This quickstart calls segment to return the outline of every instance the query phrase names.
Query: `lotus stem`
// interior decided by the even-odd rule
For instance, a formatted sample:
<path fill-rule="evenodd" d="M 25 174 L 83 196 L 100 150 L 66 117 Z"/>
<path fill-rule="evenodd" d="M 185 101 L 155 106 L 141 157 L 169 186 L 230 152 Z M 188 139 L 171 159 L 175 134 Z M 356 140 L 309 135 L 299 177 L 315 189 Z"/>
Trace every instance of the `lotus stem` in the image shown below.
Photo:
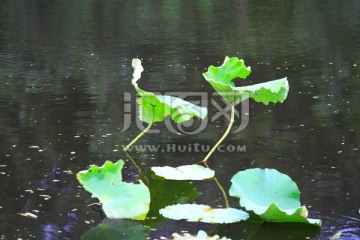
<path fill-rule="evenodd" d="M 229 202 L 226 192 L 224 188 L 216 177 L 214 175 L 214 180 L 222 193 L 224 198 L 226 208 L 229 208 Z M 210 168 L 206 162 L 203 162 L 204 166 L 205 165 L 209 170 Z"/>
<path fill-rule="evenodd" d="M 204 164 L 208 160 L 213 153 L 224 140 L 230 132 L 231 129 L 234 122 L 235 117 L 234 119 L 235 106 L 233 105 L 231 105 L 231 118 L 228 126 L 226 130 L 223 135 L 214 146 L 202 161 Z"/>
<path fill-rule="evenodd" d="M 134 144 L 147 132 L 148 132 L 151 127 L 153 123 L 154 122 L 150 122 L 148 126 L 134 139 L 123 149 L 125 152 L 128 151 L 129 148 Z"/>

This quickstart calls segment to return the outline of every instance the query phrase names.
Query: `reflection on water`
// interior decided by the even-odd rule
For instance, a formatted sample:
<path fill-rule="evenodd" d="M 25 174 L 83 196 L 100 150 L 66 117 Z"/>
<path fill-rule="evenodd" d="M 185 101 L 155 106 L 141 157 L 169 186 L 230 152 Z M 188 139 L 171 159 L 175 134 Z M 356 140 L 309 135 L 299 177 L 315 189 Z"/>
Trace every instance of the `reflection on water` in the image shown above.
<path fill-rule="evenodd" d="M 256 1 L 189 1 L 99 1 L 93 0 L 44 2 L 39 0 L 27 1 L 0 1 L 0 193 L 0 238 L 75 239 L 100 223 L 99 215 L 85 206 L 96 201 L 79 187 L 74 175 L 78 171 L 94 163 L 100 164 L 107 159 L 127 158 L 120 148 L 137 134 L 138 130 L 134 124 L 125 132 L 121 132 L 124 116 L 124 91 L 134 94 L 130 81 L 132 72 L 130 62 L 133 57 L 143 58 L 145 70 L 143 84 L 145 89 L 156 91 L 213 91 L 200 75 L 211 64 L 218 65 L 226 55 L 242 57 L 252 67 L 253 73 L 248 79 L 251 83 L 287 77 L 290 83 L 289 97 L 284 104 L 274 107 L 251 103 L 249 124 L 245 130 L 229 136 L 228 143 L 246 145 L 246 153 L 216 153 L 209 161 L 226 188 L 231 176 L 239 170 L 251 167 L 270 167 L 288 174 L 297 182 L 302 192 L 302 202 L 309 206 L 311 218 L 322 218 L 324 223 L 319 238 L 326 238 L 341 230 L 349 240 L 359 234 L 359 147 L 360 109 L 356 106 L 359 101 L 360 47 L 360 2 L 356 0 L 340 1 Z M 208 145 L 220 136 L 227 123 L 221 117 L 196 136 L 175 135 L 167 131 L 163 124 L 156 124 L 161 134 L 150 134 L 141 140 L 141 144 L 188 144 L 197 143 Z M 136 156 L 143 166 L 190 163 L 203 158 L 202 154 L 186 153 L 145 152 Z M 221 196 L 210 182 L 197 187 L 201 193 L 197 201 L 213 205 L 221 205 Z M 208 231 L 217 227 L 206 225 L 188 225 L 170 221 L 167 226 L 156 231 L 157 237 L 166 229 L 198 231 L 198 227 Z M 125 176 L 134 181 L 137 169 L 129 164 Z M 17 212 L 32 212 L 40 217 L 35 220 L 21 217 Z M 210 116 L 216 113 L 216 108 L 210 104 Z M 135 104 L 130 107 L 135 119 Z M 237 201 L 233 199 L 231 204 L 236 207 Z M 267 228 L 270 235 L 275 233 Z"/>

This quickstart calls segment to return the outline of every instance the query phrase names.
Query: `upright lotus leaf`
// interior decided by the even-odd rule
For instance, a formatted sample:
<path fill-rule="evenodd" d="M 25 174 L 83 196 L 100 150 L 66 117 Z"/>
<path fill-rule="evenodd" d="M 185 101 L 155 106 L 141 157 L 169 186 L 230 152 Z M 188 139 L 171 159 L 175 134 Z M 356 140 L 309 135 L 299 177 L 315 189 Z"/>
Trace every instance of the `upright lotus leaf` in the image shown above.
<path fill-rule="evenodd" d="M 150 200 L 150 192 L 146 185 L 142 184 L 137 184 L 122 182 L 122 176 L 121 171 L 124 164 L 124 160 L 120 160 L 114 164 L 110 161 L 106 161 L 103 166 L 99 167 L 93 164 L 88 170 L 80 171 L 77 175 L 77 179 L 88 192 L 92 193 L 92 197 L 98 198 L 102 205 L 103 210 L 108 218 L 121 218 L 144 219 L 149 210 Z"/>
<path fill-rule="evenodd" d="M 251 72 L 250 67 L 246 67 L 243 60 L 240 60 L 236 57 L 230 58 L 226 56 L 224 63 L 219 67 L 210 66 L 207 72 L 202 74 L 205 78 L 222 97 L 231 105 L 236 105 L 248 98 L 253 98 L 255 101 L 264 103 L 266 105 L 270 102 L 276 103 L 278 102 L 282 102 L 286 99 L 289 87 L 286 77 L 281 79 L 258 84 L 241 87 L 236 87 L 233 81 L 236 78 L 240 78 L 245 79 Z"/>
<path fill-rule="evenodd" d="M 240 98 L 243 102 L 247 97 L 252 97 L 255 101 L 264 103 L 266 106 L 270 102 L 276 103 L 278 102 L 282 102 L 286 99 L 289 89 L 287 78 L 286 77 L 281 79 L 277 80 L 270 81 L 258 84 L 251 85 L 243 87 L 237 87 L 233 88 L 235 92 Z"/>
<path fill-rule="evenodd" d="M 184 122 L 189 120 L 193 117 L 198 117 L 202 119 L 206 117 L 207 113 L 207 109 L 204 107 L 200 107 L 184 100 L 176 97 L 160 95 L 156 95 L 150 92 L 147 92 L 143 90 L 138 86 L 137 81 L 141 78 L 141 74 L 144 70 L 141 64 L 141 59 L 132 59 L 132 66 L 134 70 L 132 82 L 133 85 L 140 96 L 140 97 L 137 101 L 139 104 L 139 119 L 147 123 L 155 122 L 159 122 L 164 121 L 165 117 L 170 116 L 172 120 L 178 123 Z"/>
<path fill-rule="evenodd" d="M 234 78 L 240 78 L 245 79 L 251 72 L 251 68 L 246 66 L 243 59 L 240 60 L 236 57 L 231 58 L 227 57 L 225 57 L 224 63 L 219 67 L 211 66 L 209 67 L 208 72 L 204 73 L 205 78 L 210 79 L 214 79 L 215 81 L 219 81 L 225 84 L 229 84 L 233 86 L 233 82 L 232 82 Z"/>
<path fill-rule="evenodd" d="M 161 167 L 152 167 L 151 169 L 156 175 L 166 178 L 164 179 L 175 180 L 201 180 L 213 178 L 215 174 L 215 171 L 208 168 L 206 168 L 196 164 L 192 164 L 194 165 L 186 165 L 180 166 L 175 168 L 167 166 Z"/>
<path fill-rule="evenodd" d="M 322 224 L 320 220 L 307 218 L 308 212 L 305 206 L 301 206 L 300 199 L 300 192 L 295 182 L 288 176 L 279 172 L 274 169 L 250 169 L 236 173 L 231 180 L 232 184 L 229 191 L 231 196 L 240 197 L 240 205 L 249 211 L 252 211 L 258 215 L 264 220 L 270 222 L 300 222 L 318 225 Z"/>
<path fill-rule="evenodd" d="M 198 222 L 213 223 L 211 224 L 218 223 L 232 223 L 241 221 L 249 218 L 249 214 L 241 210 L 232 208 L 220 208 L 216 209 L 211 207 L 207 205 L 195 204 L 179 204 L 175 205 L 168 206 L 160 210 L 160 214 L 165 217 L 176 220 L 180 220 L 184 219 L 190 222 Z"/>

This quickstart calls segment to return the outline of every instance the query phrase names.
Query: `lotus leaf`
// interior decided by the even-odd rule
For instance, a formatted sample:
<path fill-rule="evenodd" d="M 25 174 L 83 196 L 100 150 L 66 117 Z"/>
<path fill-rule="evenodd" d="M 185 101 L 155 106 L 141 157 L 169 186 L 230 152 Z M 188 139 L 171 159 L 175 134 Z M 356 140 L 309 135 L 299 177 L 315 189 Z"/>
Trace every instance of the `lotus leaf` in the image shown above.
<path fill-rule="evenodd" d="M 224 208 L 220 209 L 220 208 L 216 209 L 211 207 L 207 205 L 195 204 L 178 204 L 174 205 L 168 206 L 160 210 L 160 214 L 165 217 L 176 220 L 180 220 L 184 219 L 190 222 L 220 223 L 232 223 L 248 219 L 249 218 L 249 214 L 241 210 L 232 208 Z"/>
<path fill-rule="evenodd" d="M 82 185 L 88 192 L 92 193 L 92 197 L 95 197 L 99 199 L 102 205 L 103 210 L 108 218 L 122 218 L 141 219 L 145 219 L 146 215 L 149 210 L 150 200 L 150 192 L 146 185 L 142 184 L 137 184 L 122 182 L 122 176 L 121 171 L 124 164 L 124 160 L 120 160 L 114 164 L 110 161 L 106 161 L 103 166 L 99 167 L 93 164 L 88 170 L 81 171 L 77 174 L 77 178 Z"/>
<path fill-rule="evenodd" d="M 317 219 L 307 219 L 308 212 L 305 206 L 301 206 L 300 199 L 300 192 L 295 182 L 288 176 L 279 172 L 274 169 L 261 169 L 257 168 L 238 172 L 238 173 L 234 175 L 231 181 L 232 183 L 231 187 L 229 191 L 231 196 L 240 197 L 240 205 L 249 211 L 252 211 L 266 221 L 271 222 L 301 222 L 320 225 L 321 221 Z"/>
<path fill-rule="evenodd" d="M 134 70 L 132 82 L 133 85 L 140 96 L 140 97 L 137 101 L 139 104 L 139 117 L 141 121 L 148 123 L 155 122 L 159 122 L 164 121 L 165 117 L 170 116 L 172 120 L 178 123 L 184 122 L 189 120 L 193 117 L 198 117 L 204 119 L 207 114 L 207 108 L 198 106 L 179 98 L 171 96 L 161 95 L 156 95 L 153 93 L 144 91 L 138 86 L 137 81 L 141 78 L 141 74 L 144 70 L 141 63 L 141 59 L 132 59 L 132 66 Z"/>
<path fill-rule="evenodd" d="M 200 229 L 196 236 L 194 236 L 188 233 L 181 234 L 174 233 L 172 236 L 175 238 L 172 240 L 231 240 L 230 238 L 226 238 L 226 237 L 221 238 L 217 235 L 213 236 L 208 236 L 206 232 Z"/>
<path fill-rule="evenodd" d="M 253 98 L 255 101 L 264 103 L 266 105 L 270 102 L 276 103 L 278 102 L 282 102 L 286 99 L 289 89 L 288 81 L 286 77 L 281 79 L 271 81 L 242 87 L 236 87 L 233 81 L 236 78 L 240 78 L 245 79 L 251 72 L 250 67 L 246 67 L 243 60 L 240 60 L 236 57 L 230 58 L 226 56 L 224 63 L 219 67 L 210 66 L 207 72 L 202 74 L 205 78 L 222 97 L 231 105 L 236 105 L 248 98 Z"/>
<path fill-rule="evenodd" d="M 151 169 L 156 175 L 166 178 L 164 179 L 175 180 L 201 180 L 213 178 L 216 172 L 208 168 L 206 168 L 196 164 L 192 164 L 194 165 L 186 165 L 180 166 L 175 168 L 167 166 L 161 167 L 152 167 Z"/>

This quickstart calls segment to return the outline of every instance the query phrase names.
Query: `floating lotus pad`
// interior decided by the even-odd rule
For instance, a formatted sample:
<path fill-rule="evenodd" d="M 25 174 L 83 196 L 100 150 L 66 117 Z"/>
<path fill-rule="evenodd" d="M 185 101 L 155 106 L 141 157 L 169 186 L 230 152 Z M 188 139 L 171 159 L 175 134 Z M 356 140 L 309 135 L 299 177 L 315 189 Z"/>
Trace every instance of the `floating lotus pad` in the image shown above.
<path fill-rule="evenodd" d="M 198 106 L 184 100 L 180 98 L 170 96 L 160 95 L 156 95 L 153 93 L 144 91 L 138 87 L 137 81 L 141 78 L 141 74 L 144 70 L 141 64 L 141 60 L 136 58 L 132 60 L 132 66 L 134 70 L 132 82 L 133 85 L 140 96 L 140 97 L 137 101 L 139 104 L 139 116 L 140 120 L 148 123 L 153 122 L 161 122 L 166 118 L 164 117 L 170 116 L 172 120 L 178 123 L 184 122 L 189 120 L 193 117 L 198 117 L 204 119 L 207 114 L 207 108 Z"/>
<path fill-rule="evenodd" d="M 238 172 L 238 173 L 234 175 L 231 181 L 232 183 L 231 187 L 229 191 L 231 196 L 240 197 L 240 205 L 247 210 L 252 211 L 268 222 L 302 222 L 317 225 L 321 225 L 321 220 L 307 218 L 308 214 L 306 207 L 300 205 L 300 192 L 295 182 L 288 176 L 279 172 L 274 169 L 261 169 L 257 168 Z"/>
<path fill-rule="evenodd" d="M 236 105 L 249 98 L 253 98 L 255 101 L 264 103 L 266 105 L 270 102 L 276 103 L 278 102 L 282 102 L 286 99 L 289 89 L 287 78 L 284 78 L 267 82 L 241 87 L 236 87 L 232 79 L 239 78 L 245 79 L 251 72 L 250 67 L 246 67 L 244 61 L 240 60 L 236 57 L 230 58 L 226 57 L 223 64 L 219 67 L 210 66 L 207 72 L 202 74 L 205 78 L 222 97 L 229 103 L 233 105 Z"/>
<path fill-rule="evenodd" d="M 201 180 L 213 178 L 215 174 L 215 171 L 208 168 L 203 167 L 199 165 L 194 164 L 192 165 L 186 165 L 180 166 L 175 168 L 167 166 L 161 167 L 152 167 L 151 169 L 156 175 L 166 178 L 164 179 L 175 180 Z"/>
<path fill-rule="evenodd" d="M 82 185 L 88 192 L 92 193 L 92 197 L 98 198 L 102 205 L 103 210 L 108 218 L 122 218 L 141 219 L 145 219 L 146 215 L 149 210 L 150 202 L 150 192 L 146 185 L 142 184 L 137 184 L 122 182 L 122 176 L 121 171 L 124 164 L 124 160 L 120 160 L 114 164 L 110 161 L 106 161 L 103 166 L 99 167 L 93 164 L 88 170 L 81 171 L 77 174 L 77 178 Z"/>
<path fill-rule="evenodd" d="M 182 235 L 175 233 L 171 235 L 175 238 L 172 240 L 231 240 L 230 238 L 226 238 L 226 237 L 221 238 L 217 235 L 213 236 L 208 236 L 206 232 L 202 230 L 201 230 L 196 234 L 198 235 L 194 236 L 188 233 L 180 234 Z"/>
<path fill-rule="evenodd" d="M 160 210 L 160 214 L 165 217 L 176 220 L 182 220 L 184 219 L 190 222 L 220 223 L 232 223 L 241 221 L 249 218 L 249 214 L 241 210 L 236 209 L 232 208 L 223 208 L 214 209 L 207 205 L 189 204 L 178 204 L 174 205 L 168 206 Z"/>

